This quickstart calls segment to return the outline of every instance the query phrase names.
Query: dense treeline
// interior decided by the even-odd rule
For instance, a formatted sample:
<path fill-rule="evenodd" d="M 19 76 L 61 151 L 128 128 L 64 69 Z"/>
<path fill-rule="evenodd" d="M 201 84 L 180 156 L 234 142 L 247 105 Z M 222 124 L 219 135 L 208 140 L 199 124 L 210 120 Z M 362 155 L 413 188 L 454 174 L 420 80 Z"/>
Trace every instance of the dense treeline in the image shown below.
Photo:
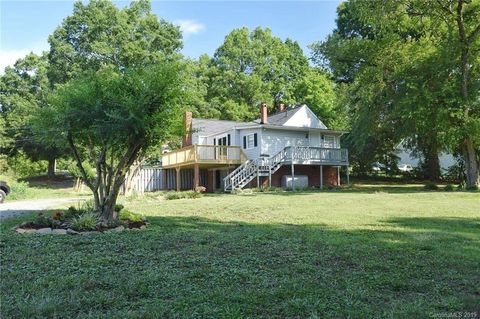
<path fill-rule="evenodd" d="M 428 3 L 420 0 L 348 1 L 338 6 L 337 27 L 326 40 L 313 43 L 307 55 L 293 39 L 279 39 L 267 28 L 231 30 L 212 56 L 202 55 L 196 61 L 181 57 L 182 37 L 179 28 L 153 15 L 148 1 L 138 1 L 123 9 L 118 9 L 110 1 L 96 0 L 86 4 L 75 2 L 73 14 L 65 19 L 49 38 L 50 50 L 41 56 L 30 54 L 8 67 L 0 78 L 0 152 L 10 158 L 27 157 L 33 160 L 48 160 L 52 175 L 56 158 L 73 156 L 67 130 L 76 127 L 64 116 L 48 122 L 41 118 L 59 101 L 70 106 L 68 116 L 74 116 L 73 109 L 83 107 L 73 97 L 86 99 L 90 84 L 106 82 L 105 74 L 131 77 L 129 81 L 135 84 L 138 76 L 146 76 L 152 87 L 168 87 L 151 78 L 150 69 L 163 65 L 164 80 L 178 81 L 177 77 L 169 73 L 172 69 L 181 74 L 180 92 L 159 97 L 147 90 L 152 100 L 138 100 L 147 108 L 155 99 L 172 108 L 170 112 L 160 114 L 173 129 L 160 135 L 147 119 L 158 113 L 134 113 L 132 103 L 123 94 L 117 103 L 129 106 L 116 114 L 113 107 L 103 120 L 106 128 L 108 120 L 116 125 L 110 129 L 136 130 L 147 142 L 138 149 L 138 155 L 147 156 L 153 147 L 178 133 L 177 116 L 181 110 L 190 109 L 196 116 L 237 120 L 250 120 L 258 117 L 258 104 L 265 101 L 273 109 L 280 102 L 287 104 L 306 103 L 331 128 L 344 129 L 350 132 L 344 141 L 350 151 L 352 163 L 357 173 L 368 173 L 374 162 L 394 163 L 396 146 L 401 142 L 423 158 L 426 177 L 433 180 L 440 179 L 439 153 L 445 151 L 455 154 L 464 167 L 466 184 L 471 188 L 480 185 L 480 1 L 451 0 Z M 77 152 L 87 154 L 80 159 L 95 168 L 99 159 L 120 143 L 108 137 L 98 145 L 83 135 Z M 108 168 L 99 166 L 97 175 L 108 176 Z M 85 92 L 75 92 L 72 83 L 84 86 Z M 135 98 L 144 88 L 133 89 L 128 93 Z M 89 100 L 90 115 L 94 116 L 95 103 Z M 111 136 L 100 129 L 95 136 Z M 119 121 L 119 116 L 125 116 L 133 121 Z M 98 99 L 114 99 L 105 93 Z M 101 80 L 91 79 L 98 73 Z"/>

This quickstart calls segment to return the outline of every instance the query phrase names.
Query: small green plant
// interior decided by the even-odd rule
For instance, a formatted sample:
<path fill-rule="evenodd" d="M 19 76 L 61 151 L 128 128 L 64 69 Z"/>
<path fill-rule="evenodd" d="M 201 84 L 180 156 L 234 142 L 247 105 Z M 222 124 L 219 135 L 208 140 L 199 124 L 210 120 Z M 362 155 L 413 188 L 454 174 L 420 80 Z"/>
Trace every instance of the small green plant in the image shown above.
<path fill-rule="evenodd" d="M 52 225 L 52 219 L 42 213 L 38 213 L 37 217 L 36 218 L 35 223 L 39 225 L 39 226 L 46 227 L 51 227 Z"/>
<path fill-rule="evenodd" d="M 429 190 L 438 190 L 438 186 L 433 182 L 428 182 L 424 185 L 424 189 Z"/>
<path fill-rule="evenodd" d="M 140 222 L 144 220 L 143 216 L 140 214 L 134 213 L 128 210 L 124 209 L 123 208 L 120 212 L 119 219 L 123 221 Z"/>
<path fill-rule="evenodd" d="M 119 212 L 120 212 L 124 209 L 124 205 L 120 204 L 115 204 L 114 211 Z"/>
<path fill-rule="evenodd" d="M 455 188 L 453 184 L 449 184 L 445 186 L 444 190 L 447 191 L 454 191 Z"/>
<path fill-rule="evenodd" d="M 70 206 L 67 210 L 65 214 L 65 219 L 70 219 L 78 217 L 88 212 L 95 212 L 93 201 L 87 201 L 79 203 L 75 206 Z"/>
<path fill-rule="evenodd" d="M 96 229 L 99 222 L 99 219 L 97 214 L 93 212 L 87 212 L 77 217 L 72 218 L 70 222 L 70 225 L 73 229 L 81 231 L 90 230 L 94 230 Z"/>

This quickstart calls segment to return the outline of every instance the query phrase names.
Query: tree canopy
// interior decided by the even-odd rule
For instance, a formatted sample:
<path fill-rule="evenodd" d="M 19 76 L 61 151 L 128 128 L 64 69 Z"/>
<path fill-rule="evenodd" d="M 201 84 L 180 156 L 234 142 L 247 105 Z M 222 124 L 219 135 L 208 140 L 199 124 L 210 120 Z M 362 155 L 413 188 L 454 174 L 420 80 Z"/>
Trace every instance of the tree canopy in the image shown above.
<path fill-rule="evenodd" d="M 97 70 L 107 65 L 113 65 L 120 70 L 133 67 L 140 67 L 153 64 L 163 60 L 165 56 L 170 56 L 178 52 L 182 45 L 182 36 L 178 27 L 162 19 L 158 19 L 151 11 L 150 1 L 142 0 L 132 2 L 129 7 L 119 9 L 109 0 L 93 0 L 85 4 L 80 1 L 75 2 L 72 15 L 68 16 L 49 38 L 50 49 L 48 59 L 50 64 L 49 73 L 50 80 L 53 84 L 65 82 L 86 70 Z"/>
<path fill-rule="evenodd" d="M 125 69 L 122 73 L 110 67 L 82 76 L 59 86 L 49 100 L 49 106 L 43 109 L 36 121 L 36 134 L 51 142 L 62 139 L 68 144 L 84 181 L 94 194 L 95 204 L 105 221 L 114 219 L 114 207 L 120 188 L 131 165 L 144 153 L 152 147 L 156 147 L 175 134 L 179 135 L 181 131 L 178 126 L 184 93 L 183 79 L 184 67 L 180 61 L 165 61 L 157 65 L 144 68 Z M 86 162 L 95 169 L 95 177 L 91 178 L 84 166 Z"/>

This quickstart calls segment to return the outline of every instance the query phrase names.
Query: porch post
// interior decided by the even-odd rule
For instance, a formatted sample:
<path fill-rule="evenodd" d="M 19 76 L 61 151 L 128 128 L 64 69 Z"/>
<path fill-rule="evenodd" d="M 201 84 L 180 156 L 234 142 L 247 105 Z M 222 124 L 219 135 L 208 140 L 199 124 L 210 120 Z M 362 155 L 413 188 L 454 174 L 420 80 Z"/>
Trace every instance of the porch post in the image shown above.
<path fill-rule="evenodd" d="M 323 190 L 323 165 L 320 165 L 320 189 Z"/>
<path fill-rule="evenodd" d="M 337 186 L 340 186 L 340 166 L 337 166 Z"/>
<path fill-rule="evenodd" d="M 292 159 L 291 167 L 292 183 L 292 190 L 295 191 L 295 183 L 294 168 L 293 160 Z"/>
<path fill-rule="evenodd" d="M 176 168 L 176 190 L 179 191 L 180 191 L 181 187 L 181 182 L 180 171 L 180 167 L 176 167 L 175 170 Z"/>
<path fill-rule="evenodd" d="M 347 185 L 350 185 L 349 176 L 349 167 L 347 164 L 346 169 Z"/>
<path fill-rule="evenodd" d="M 199 166 L 200 165 L 196 164 L 194 166 L 194 190 L 198 188 L 196 187 L 199 187 L 199 177 L 200 179 L 199 174 L 200 176 L 199 171 Z"/>
<path fill-rule="evenodd" d="M 269 169 L 269 188 L 273 187 L 272 186 L 272 176 L 270 168 Z"/>
<path fill-rule="evenodd" d="M 259 168 L 257 165 L 257 188 L 260 188 L 260 179 L 259 172 Z"/>

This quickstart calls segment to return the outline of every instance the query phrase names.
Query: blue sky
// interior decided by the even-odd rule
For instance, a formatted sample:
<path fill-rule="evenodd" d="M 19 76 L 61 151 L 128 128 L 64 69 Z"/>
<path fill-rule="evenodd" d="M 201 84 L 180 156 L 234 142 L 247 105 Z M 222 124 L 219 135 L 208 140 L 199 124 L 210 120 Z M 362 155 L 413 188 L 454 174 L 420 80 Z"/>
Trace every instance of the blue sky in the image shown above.
<path fill-rule="evenodd" d="M 308 55 L 308 50 L 307 46 L 313 42 L 324 39 L 335 28 L 336 8 L 340 1 L 159 1 L 152 0 L 152 11 L 158 16 L 181 26 L 184 36 L 184 45 L 183 54 L 195 58 L 204 53 L 212 55 L 217 47 L 221 45 L 225 36 L 233 29 L 245 26 L 252 29 L 258 26 L 271 28 L 273 34 L 284 39 L 288 37 L 298 41 Z M 47 1 L 0 0 L 0 74 L 4 67 L 31 51 L 38 53 L 49 48 L 47 38 L 66 16 L 72 13 L 73 1 L 64 0 Z M 129 1 L 113 1 L 120 7 L 128 6 Z"/>

